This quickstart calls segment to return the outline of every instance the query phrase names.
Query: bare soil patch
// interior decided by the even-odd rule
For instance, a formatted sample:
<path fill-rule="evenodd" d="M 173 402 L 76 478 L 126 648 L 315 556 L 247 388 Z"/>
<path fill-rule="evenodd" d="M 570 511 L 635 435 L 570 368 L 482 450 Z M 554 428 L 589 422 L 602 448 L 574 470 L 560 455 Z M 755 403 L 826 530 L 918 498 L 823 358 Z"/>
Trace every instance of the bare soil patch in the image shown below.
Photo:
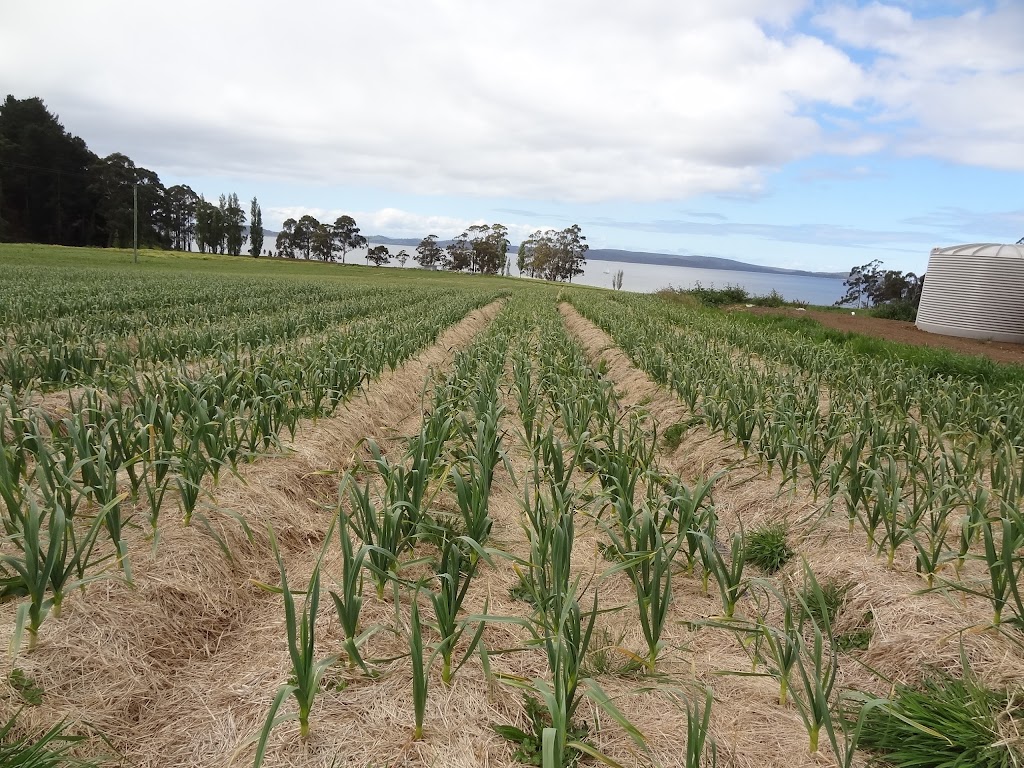
<path fill-rule="evenodd" d="M 730 311 L 748 312 L 756 315 L 775 314 L 790 317 L 808 317 L 827 327 L 846 332 L 852 332 L 912 345 L 944 348 L 963 354 L 982 356 L 997 362 L 1024 365 L 1024 345 L 995 341 L 986 341 L 933 334 L 918 329 L 914 323 L 873 317 L 859 313 L 855 314 L 809 310 L 802 312 L 792 308 L 738 307 Z"/>

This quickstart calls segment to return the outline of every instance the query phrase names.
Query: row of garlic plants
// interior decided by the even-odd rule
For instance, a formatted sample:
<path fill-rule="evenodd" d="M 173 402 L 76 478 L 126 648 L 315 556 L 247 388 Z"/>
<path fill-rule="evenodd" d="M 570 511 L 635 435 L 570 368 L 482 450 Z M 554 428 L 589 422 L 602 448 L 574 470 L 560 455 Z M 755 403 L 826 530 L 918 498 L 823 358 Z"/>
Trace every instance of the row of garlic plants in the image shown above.
<path fill-rule="evenodd" d="M 962 759 L 979 756 L 970 747 L 907 717 L 898 698 L 887 699 L 856 690 L 842 690 L 837 685 L 842 664 L 861 665 L 853 656 L 858 646 L 851 635 L 837 631 L 835 621 L 843 610 L 844 586 L 834 583 L 820 584 L 809 566 L 782 569 L 793 553 L 785 542 L 772 542 L 768 558 L 758 542 L 775 540 L 759 536 L 772 528 L 744 532 L 742 525 L 730 533 L 721 530 L 710 492 L 717 477 L 706 478 L 689 488 L 659 470 L 655 459 L 656 425 L 642 429 L 643 420 L 625 411 L 614 433 L 597 442 L 596 453 L 614 446 L 608 457 L 592 460 L 605 491 L 604 510 L 613 510 L 609 523 L 598 521 L 610 541 L 605 553 L 623 565 L 636 590 L 640 625 L 648 645 L 647 668 L 652 671 L 662 648 L 656 632 L 672 596 L 672 579 L 699 573 L 706 593 L 712 580 L 717 586 L 722 608 L 721 615 L 690 623 L 693 628 L 725 631 L 733 635 L 752 663 L 750 674 L 773 677 L 779 684 L 779 706 L 795 708 L 807 732 L 809 754 L 825 748 L 842 768 L 859 764 L 861 743 L 873 747 L 885 742 L 894 722 L 903 722 L 908 736 L 920 739 L 922 753 L 945 746 Z M 687 766 L 699 765 L 696 751 L 707 745 L 707 709 L 701 716 L 698 701 L 687 704 Z M 1011 760 L 1011 747 L 993 747 L 991 759 Z M 594 393 L 593 406 L 583 405 L 581 411 L 602 410 L 600 404 L 614 399 Z M 965 661 L 964 679 L 971 679 L 970 667 Z"/>
<path fill-rule="evenodd" d="M 261 451 L 280 446 L 279 433 L 293 433 L 300 418 L 330 416 L 366 382 L 435 340 L 440 332 L 474 308 L 493 300 L 493 294 L 453 294 L 443 300 L 384 310 L 374 319 L 353 323 L 345 333 L 333 334 L 323 346 L 292 355 L 278 351 L 245 364 L 225 357 L 222 367 L 191 378 L 183 371 L 169 370 L 133 379 L 121 390 L 86 390 L 66 416 L 53 416 L 40 409 L 24 405 L 9 389 L 0 398 L 0 519 L 4 529 L 0 549 L 0 596 L 22 600 L 15 637 L 16 647 L 26 629 L 33 647 L 41 624 L 50 611 L 58 613 L 66 592 L 103 572 L 111 560 L 132 579 L 123 532 L 141 511 L 156 547 L 159 520 L 169 490 L 174 490 L 187 526 L 196 514 L 205 525 L 206 519 L 199 509 L 205 479 L 217 482 L 224 467 L 232 471 Z M 112 547 L 101 546 L 104 532 Z"/>
<path fill-rule="evenodd" d="M 531 683 L 544 702 L 551 725 L 551 756 L 583 751 L 614 763 L 574 736 L 582 731 L 572 720 L 583 693 L 592 695 L 601 707 L 611 705 L 595 681 L 581 676 L 598 615 L 614 609 L 599 602 L 600 582 L 622 573 L 635 589 L 637 618 L 647 647 L 642 656 L 620 648 L 667 691 L 686 690 L 686 766 L 712 764 L 716 745 L 708 739 L 712 693 L 692 680 L 670 681 L 657 666 L 679 578 L 699 578 L 706 593 L 713 579 L 718 588 L 723 611 L 704 625 L 733 632 L 761 668 L 780 682 L 780 706 L 794 706 L 807 728 L 809 752 L 817 752 L 822 729 L 840 766 L 853 764 L 861 713 L 886 704 L 877 698 L 844 695 L 834 689 L 840 654 L 822 591 L 810 569 L 804 569 L 801 589 L 750 571 L 743 528 L 732 533 L 723 547 L 711 491 L 716 478 L 707 478 L 690 488 L 660 468 L 657 461 L 657 424 L 641 409 L 622 406 L 611 383 L 592 367 L 582 349 L 567 336 L 560 320 L 552 311 L 538 340 L 525 340 L 513 354 L 514 393 L 525 433 L 532 442 L 535 465 L 526 482 L 526 530 L 532 549 L 522 582 L 542 621 L 552 680 Z M 592 600 L 584 601 L 580 574 L 572 575 L 569 564 L 577 514 L 589 515 L 606 538 L 603 553 L 612 564 L 594 579 Z M 573 475 L 597 482 L 600 493 L 584 491 L 574 485 Z M 609 711 L 643 747 L 643 737 L 611 707 Z M 848 735 L 839 721 L 843 710 L 852 714 Z M 537 361 L 530 359 L 532 343 L 538 343 Z M 544 765 L 562 765 L 560 757 Z"/>
<path fill-rule="evenodd" d="M 722 615 L 707 623 L 734 631 L 757 664 L 780 682 L 780 704 L 795 707 L 807 726 L 812 753 L 823 729 L 840 765 L 852 764 L 858 729 L 845 733 L 836 720 L 838 653 L 821 591 L 809 570 L 804 572 L 802 591 L 749 574 L 742 530 L 733 534 L 722 548 L 710 482 L 689 489 L 657 468 L 657 426 L 641 413 L 619 403 L 614 390 L 568 336 L 550 301 L 517 296 L 475 345 L 457 355 L 453 372 L 435 385 L 419 430 L 398 458 L 388 457 L 371 441 L 363 465 L 342 479 L 336 516 L 325 546 L 340 548 L 340 573 L 324 573 L 318 564 L 306 589 L 292 594 L 281 558 L 281 586 L 268 588 L 283 595 L 291 665 L 290 681 L 276 695 L 257 748 L 256 764 L 262 762 L 272 728 L 284 718 L 298 718 L 302 737 L 308 735 L 310 713 L 327 669 L 344 660 L 370 674 L 381 661 L 365 657 L 366 641 L 383 628 L 359 622 L 366 579 L 383 599 L 390 589 L 395 604 L 396 630 L 409 640 L 416 737 L 422 737 L 432 669 L 437 665 L 444 685 L 476 654 L 489 669 L 484 633 L 489 622 L 514 622 L 525 628 L 547 663 L 548 675 L 529 681 L 498 673 L 496 678 L 536 694 L 544 709 L 540 758 L 544 766 L 562 766 L 582 752 L 615 765 L 580 734 L 579 705 L 588 697 L 645 748 L 643 736 L 625 719 L 586 668 L 598 619 L 610 608 L 600 604 L 600 582 L 622 573 L 634 587 L 647 652 L 637 658 L 649 673 L 656 672 L 679 578 L 701 578 L 707 590 L 713 578 L 722 599 Z M 56 511 L 50 519 L 29 516 L 4 546 L 34 541 L 34 559 L 25 558 L 26 572 L 55 574 L 63 590 L 96 574 L 81 561 L 109 519 L 97 500 L 61 486 L 80 528 L 69 556 L 59 526 L 68 522 L 63 507 L 30 493 L 30 502 Z M 515 402 L 533 467 L 516 481 L 523 492 L 523 526 L 530 548 L 525 558 L 497 551 L 488 543 L 492 481 L 504 462 L 503 390 Z M 463 603 L 479 569 L 495 566 L 500 558 L 518 568 L 532 608 L 527 617 L 467 613 Z M 686 766 L 711 765 L 715 746 L 709 740 L 711 693 L 698 688 L 699 696 L 686 696 Z M 589 516 L 606 537 L 609 566 L 597 576 L 572 571 L 571 562 L 578 516 Z M 341 649 L 318 649 L 316 633 L 324 581 L 345 636 Z M 50 609 L 57 586 L 37 578 L 24 604 L 26 623 Z M 670 697 L 694 683 L 650 677 L 643 685 L 660 687 Z M 65 473 L 83 487 L 93 487 L 79 467 Z M 862 698 L 854 702 L 861 713 L 884 702 Z M 297 704 L 295 714 L 279 714 L 290 698 Z M 516 729 L 507 726 L 502 733 L 517 739 Z M 423 563 L 430 563 L 430 576 L 421 576 Z"/>
<path fill-rule="evenodd" d="M 687 768 L 715 764 L 716 745 L 709 739 L 712 691 L 693 680 L 671 680 L 655 665 L 666 646 L 663 636 L 672 618 L 673 587 L 714 544 L 717 517 L 709 496 L 710 483 L 691 489 L 661 471 L 656 464 L 656 424 L 642 411 L 620 405 L 613 386 L 591 365 L 579 343 L 572 339 L 551 303 L 537 307 L 536 336 L 523 338 L 513 352 L 512 391 L 533 465 L 524 480 L 524 529 L 530 545 L 529 557 L 516 563 L 521 570 L 519 591 L 534 609 L 530 619 L 548 662 L 549 679 L 517 682 L 543 703 L 543 733 L 527 734 L 510 727 L 498 731 L 518 742 L 531 737 L 542 745 L 543 766 L 571 765 L 583 753 L 610 765 L 619 764 L 590 743 L 578 709 L 585 698 L 621 727 L 643 752 L 651 753 L 645 736 L 622 714 L 594 676 L 594 656 L 618 654 L 631 660 L 621 670 L 647 677 L 640 690 L 659 689 L 685 709 L 686 737 L 680 745 Z M 606 648 L 607 631 L 596 641 L 599 620 L 623 609 L 601 600 L 602 586 L 608 579 L 628 578 L 636 597 L 636 614 L 647 648 L 642 654 L 622 647 Z M 601 572 L 571 569 L 577 523 L 582 518 L 606 537 L 602 549 L 608 564 Z M 680 551 L 690 555 L 684 566 Z"/>
<path fill-rule="evenodd" d="M 87 298 L 101 303 L 102 310 L 37 315 L 35 303 L 16 293 L 7 300 L 6 321 L 0 328 L 7 338 L 0 350 L 0 383 L 18 391 L 33 387 L 49 389 L 78 384 L 113 385 L 139 371 L 208 358 L 257 356 L 273 346 L 280 346 L 348 322 L 413 304 L 444 300 L 445 291 L 423 291 L 411 299 L 405 292 L 387 287 L 323 285 L 287 281 L 268 296 L 266 280 L 234 280 L 213 283 L 183 280 L 165 285 L 148 285 L 145 294 L 154 302 L 129 313 L 90 293 Z M 36 278 L 59 292 L 62 283 L 49 272 L 40 272 Z"/>
<path fill-rule="evenodd" d="M 795 333 L 772 333 L 721 314 L 672 306 L 651 297 L 577 297 L 573 301 L 579 311 L 612 335 L 636 364 L 683 399 L 691 414 L 689 422 L 729 436 L 771 470 L 780 470 L 782 484 L 805 482 L 833 506 L 844 506 L 851 528 L 861 525 L 869 548 L 893 561 L 903 545 L 912 547 L 916 567 L 931 587 L 937 582 L 986 597 L 992 604 L 993 625 L 1000 626 L 1008 610 L 1011 624 L 1024 630 L 1024 604 L 1019 585 L 1024 569 L 1024 383 L 1005 376 L 995 384 L 954 376 L 944 376 L 896 357 L 868 357 L 841 345 L 811 342 Z M 962 567 L 968 559 L 984 563 L 985 580 L 967 578 Z"/>
<path fill-rule="evenodd" d="M 571 476 L 584 452 L 564 448 L 557 425 L 562 400 L 571 409 L 570 387 L 545 394 L 533 381 L 535 368 L 562 384 L 578 371 L 534 365 L 536 356 L 559 357 L 569 340 L 549 298 L 516 295 L 490 329 L 469 348 L 457 354 L 452 374 L 437 384 L 418 431 L 399 460 L 391 461 L 371 440 L 358 473 L 344 476 L 339 494 L 344 498 L 333 524 L 340 534 L 341 573 L 333 576 L 338 589 L 330 591 L 345 637 L 342 654 L 319 657 L 312 640 L 319 600 L 321 569 L 316 567 L 300 612 L 290 594 L 285 596 L 293 663 L 292 682 L 274 700 L 257 748 L 256 765 L 262 763 L 271 729 L 283 719 L 297 717 L 304 738 L 320 678 L 341 657 L 370 675 L 374 661 L 365 659 L 361 646 L 382 627 L 359 624 L 365 580 L 373 583 L 379 600 L 391 592 L 398 624 L 390 629 L 408 638 L 414 719 L 413 738 L 422 738 L 432 668 L 439 666 L 441 684 L 450 686 L 457 671 L 477 654 L 493 679 L 524 689 L 539 699 L 544 713 L 542 732 L 529 735 L 510 725 L 496 725 L 496 731 L 517 741 L 536 736 L 544 766 L 559 766 L 576 751 L 588 753 L 613 765 L 617 764 L 577 736 L 576 713 L 585 696 L 594 701 L 643 745 L 642 735 L 628 723 L 596 681 L 581 674 L 595 627 L 597 592 L 587 607 L 582 574 L 571 573 L 575 518 L 581 504 Z M 463 603 L 480 567 L 497 567 L 505 560 L 521 574 L 521 585 L 533 609 L 528 616 L 466 612 Z M 494 475 L 503 468 L 523 492 L 523 525 L 531 548 L 527 558 L 496 549 L 487 541 L 493 523 L 489 511 Z M 531 680 L 491 670 L 491 657 L 482 636 L 490 623 L 513 623 L 523 628 L 528 639 L 523 649 L 498 649 L 497 654 L 540 648 L 547 662 L 548 676 Z M 516 478 L 502 440 L 513 427 L 502 419 L 505 396 L 518 396 L 533 404 L 533 419 L 522 409 L 522 441 L 533 461 L 528 477 Z M 707 702 L 691 711 L 705 729 L 691 741 L 697 757 L 708 726 Z M 407 568 L 431 564 L 430 576 L 406 577 Z M 282 716 L 277 714 L 290 695 L 296 700 L 297 712 Z M 510 371 L 516 384 L 502 387 Z"/>
<path fill-rule="evenodd" d="M 501 674 L 498 678 L 523 690 L 529 702 L 536 701 L 543 716 L 531 716 L 532 733 L 507 724 L 495 727 L 498 733 L 521 745 L 533 743 L 540 747 L 540 763 L 546 767 L 573 763 L 578 755 L 587 754 L 611 765 L 617 764 L 591 744 L 579 717 L 579 707 L 588 697 L 643 745 L 643 737 L 622 715 L 595 679 L 587 675 L 585 666 L 593 642 L 598 613 L 598 592 L 588 573 L 573 572 L 571 565 L 576 533 L 576 517 L 582 506 L 580 489 L 575 486 L 577 465 L 583 456 L 579 447 L 586 437 L 569 435 L 561 421 L 566 413 L 571 424 L 578 425 L 573 409 L 585 396 L 585 381 L 577 389 L 568 384 L 571 373 L 562 362 L 563 355 L 574 350 L 550 299 L 532 303 L 529 326 L 512 349 L 510 398 L 516 403 L 521 429 L 521 441 L 530 461 L 522 481 L 522 525 L 529 547 L 527 556 L 510 558 L 519 578 L 517 593 L 531 609 L 527 617 L 504 617 L 527 629 L 530 647 L 539 648 L 546 662 L 547 676 L 529 679 Z"/>
<path fill-rule="evenodd" d="M 288 276 L 274 283 L 272 296 L 268 294 L 266 278 L 219 274 L 215 280 L 206 274 L 195 274 L 176 270 L 139 272 L 107 268 L 97 269 L 5 265 L 5 277 L 12 289 L 0 297 L 0 327 L 29 341 L 36 338 L 31 329 L 46 333 L 40 323 L 47 321 L 68 321 L 69 337 L 82 333 L 105 334 L 112 338 L 130 335 L 145 324 L 174 325 L 189 317 L 210 322 L 234 316 L 249 317 L 287 307 L 297 311 L 308 304 L 311 311 L 329 312 L 332 304 L 360 296 L 391 293 L 394 289 L 375 284 L 327 282 Z"/>
<path fill-rule="evenodd" d="M 492 523 L 489 508 L 493 479 L 503 464 L 502 400 L 499 386 L 511 334 L 515 332 L 513 299 L 485 332 L 468 347 L 456 353 L 450 374 L 436 379 L 431 393 L 424 392 L 424 413 L 418 431 L 407 439 L 399 456 L 388 456 L 371 437 L 364 441 L 365 457 L 341 479 L 334 521 L 299 608 L 288 588 L 285 564 L 279 559 L 284 597 L 289 647 L 293 667 L 290 681 L 274 699 L 257 746 L 255 764 L 262 764 L 271 730 L 285 719 L 299 719 L 301 739 L 308 737 L 310 712 L 324 673 L 339 661 L 370 676 L 376 673 L 377 660 L 365 658 L 364 644 L 385 626 L 363 624 L 361 617 L 365 589 L 374 588 L 378 601 L 392 597 L 397 624 L 385 628 L 405 636 L 409 644 L 415 719 L 413 737 L 422 739 L 431 668 L 440 663 L 442 684 L 451 685 L 458 670 L 472 657 L 479 646 L 486 623 L 466 615 L 463 605 L 478 568 L 494 559 L 487 542 Z M 345 638 L 340 653 L 317 652 L 314 629 L 319 616 L 323 557 L 333 544 L 336 531 L 341 573 L 327 573 L 328 591 Z M 412 576 L 425 561 L 433 565 L 430 577 Z M 290 696 L 296 703 L 296 712 L 278 715 Z M 442 505 L 440 496 L 454 497 L 454 505 Z"/>

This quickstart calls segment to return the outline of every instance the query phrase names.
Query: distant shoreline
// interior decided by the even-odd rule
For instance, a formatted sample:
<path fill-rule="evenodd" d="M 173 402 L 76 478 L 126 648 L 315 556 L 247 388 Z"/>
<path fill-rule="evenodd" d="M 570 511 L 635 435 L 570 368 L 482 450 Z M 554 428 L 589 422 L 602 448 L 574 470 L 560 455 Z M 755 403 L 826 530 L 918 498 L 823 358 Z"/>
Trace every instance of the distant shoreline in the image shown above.
<path fill-rule="evenodd" d="M 843 279 L 849 277 L 847 272 L 824 272 L 790 269 L 752 264 L 731 259 L 693 255 L 687 256 L 648 252 L 613 249 L 590 249 L 586 256 L 588 260 L 599 261 L 607 261 L 718 270 Z M 408 247 L 415 247 L 421 240 L 409 238 L 393 238 L 382 236 L 367 236 L 370 243 Z M 438 245 L 443 246 L 451 241 L 439 241 Z M 515 252 L 518 246 L 513 246 L 511 253 Z"/>

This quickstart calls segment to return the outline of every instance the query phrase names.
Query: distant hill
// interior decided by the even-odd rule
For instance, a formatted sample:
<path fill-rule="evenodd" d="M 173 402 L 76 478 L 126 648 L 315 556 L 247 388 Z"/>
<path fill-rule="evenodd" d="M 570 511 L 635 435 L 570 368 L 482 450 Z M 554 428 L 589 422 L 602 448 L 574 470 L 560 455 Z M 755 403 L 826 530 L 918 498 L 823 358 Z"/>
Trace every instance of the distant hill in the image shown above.
<path fill-rule="evenodd" d="M 375 235 L 366 236 L 368 241 L 376 244 L 393 245 L 407 247 L 415 247 L 421 242 L 422 238 L 393 238 Z M 443 247 L 450 243 L 450 240 L 439 240 L 437 244 Z"/>
<path fill-rule="evenodd" d="M 804 270 L 797 270 L 753 264 L 724 258 L 695 255 L 681 255 L 612 249 L 590 249 L 587 253 L 588 260 L 601 261 L 609 261 L 695 268 L 740 271 L 762 273 L 782 274 L 846 279 L 848 273 L 819 272 Z M 376 244 L 394 245 L 406 247 L 419 245 L 420 240 L 409 238 L 391 238 L 383 236 L 368 236 L 368 240 Z M 446 246 L 450 241 L 437 241 L 440 246 Z M 510 249 L 514 252 L 518 249 L 517 245 Z"/>
<path fill-rule="evenodd" d="M 587 254 L 588 259 L 598 261 L 611 261 L 695 268 L 809 276 L 846 279 L 849 273 L 838 273 L 797 270 L 753 264 L 725 258 L 694 255 L 679 255 L 611 249 L 590 249 Z"/>

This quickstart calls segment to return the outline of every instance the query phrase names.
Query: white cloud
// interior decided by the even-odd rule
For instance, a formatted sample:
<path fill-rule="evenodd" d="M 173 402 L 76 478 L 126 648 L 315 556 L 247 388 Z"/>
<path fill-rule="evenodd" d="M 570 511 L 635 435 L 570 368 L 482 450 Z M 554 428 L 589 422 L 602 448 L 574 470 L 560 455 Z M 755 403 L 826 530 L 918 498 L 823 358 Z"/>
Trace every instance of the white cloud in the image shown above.
<path fill-rule="evenodd" d="M 384 0 L 361 3 L 184 0 L 161 4 L 108 0 L 7 3 L 0 26 L 0 89 L 22 97 L 40 94 L 98 152 L 124 151 L 142 165 L 180 176 L 262 177 L 318 184 L 367 185 L 410 193 L 507 197 L 542 201 L 661 200 L 700 194 L 757 195 L 768 172 L 817 153 L 868 155 L 887 148 L 997 168 L 1024 169 L 1024 115 L 1018 94 L 1024 93 L 1024 3 L 1008 0 L 990 9 L 916 19 L 912 4 L 836 5 L 813 17 L 821 38 L 806 33 L 802 15 L 815 5 L 809 0 L 711 0 L 669 3 L 662 0 L 525 0 L 511 4 L 461 0 Z"/>
<path fill-rule="evenodd" d="M 862 49 L 875 57 L 867 72 L 873 97 L 881 109 L 880 124 L 891 123 L 896 145 L 908 154 L 938 157 L 959 163 L 1011 170 L 1024 170 L 1024 153 L 1020 139 L 1024 132 L 1024 113 L 1019 96 L 1024 92 L 1024 3 L 1000 2 L 992 10 L 970 9 L 959 14 L 917 19 L 906 9 L 877 2 L 860 7 L 841 6 L 823 13 L 815 20 L 842 44 Z"/>
<path fill-rule="evenodd" d="M 65 1 L 14 5 L 0 30 L 0 70 L 22 96 L 41 94 L 98 152 L 125 151 L 141 164 L 185 175 L 266 175 L 326 183 L 371 184 L 410 192 L 504 196 L 550 200 L 667 199 L 701 193 L 757 190 L 766 171 L 826 147 L 829 141 L 806 107 L 819 102 L 852 108 L 866 91 L 861 71 L 840 49 L 791 28 L 807 0 L 666 3 L 661 0 L 482 3 L 454 0 L 360 3 L 236 3 L 189 0 L 171 4 Z"/>

